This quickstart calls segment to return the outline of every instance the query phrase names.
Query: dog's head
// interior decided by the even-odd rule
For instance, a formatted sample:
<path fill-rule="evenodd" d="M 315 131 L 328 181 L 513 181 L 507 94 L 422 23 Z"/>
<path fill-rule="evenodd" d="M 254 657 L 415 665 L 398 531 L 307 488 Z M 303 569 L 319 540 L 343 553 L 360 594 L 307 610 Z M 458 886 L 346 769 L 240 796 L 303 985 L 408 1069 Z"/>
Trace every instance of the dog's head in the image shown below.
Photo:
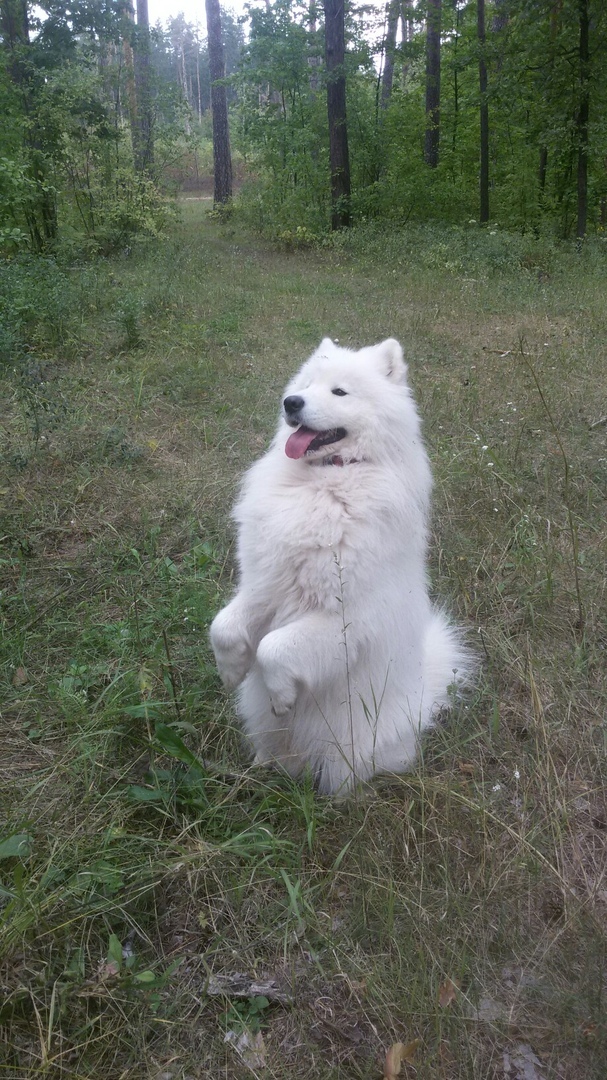
<path fill-rule="evenodd" d="M 407 369 L 400 344 L 394 339 L 388 339 L 377 345 L 364 348 L 356 352 L 339 346 L 326 337 L 286 389 L 282 404 L 284 422 L 291 431 L 283 430 L 286 435 L 285 452 L 292 459 L 304 458 L 311 462 L 338 454 L 343 461 L 372 460 L 380 444 L 398 438 L 405 417 L 414 412 L 406 380 Z"/>

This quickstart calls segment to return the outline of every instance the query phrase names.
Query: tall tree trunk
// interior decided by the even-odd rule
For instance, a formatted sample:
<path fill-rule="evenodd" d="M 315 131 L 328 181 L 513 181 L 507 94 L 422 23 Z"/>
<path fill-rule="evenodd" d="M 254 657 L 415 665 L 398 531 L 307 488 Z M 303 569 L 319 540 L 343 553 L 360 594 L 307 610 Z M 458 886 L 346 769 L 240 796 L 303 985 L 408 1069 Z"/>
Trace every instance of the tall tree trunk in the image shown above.
<path fill-rule="evenodd" d="M 457 144 L 460 106 L 459 97 L 458 65 L 459 61 L 458 52 L 458 47 L 460 39 L 460 9 L 458 4 L 458 0 L 454 0 L 455 26 L 453 42 L 453 121 L 451 146 L 454 157 L 456 152 Z"/>
<path fill-rule="evenodd" d="M 28 163 L 28 170 L 35 185 L 35 193 L 31 199 L 26 199 L 23 209 L 33 249 L 39 253 L 53 245 L 57 235 L 57 211 L 56 198 L 53 186 L 49 181 L 49 161 L 45 152 L 46 140 L 44 126 L 40 125 L 33 102 L 31 57 L 27 54 L 30 46 L 28 8 L 27 0 L 0 0 L 0 31 L 1 49 L 6 58 L 6 69 L 13 85 L 21 98 L 24 115 L 28 118 L 23 139 L 24 148 Z"/>
<path fill-rule="evenodd" d="M 402 32 L 402 39 L 405 44 L 413 41 L 414 33 L 414 22 L 412 16 L 413 8 L 405 4 L 401 1 L 401 13 L 400 13 Z M 403 61 L 402 68 L 402 81 L 405 89 L 411 66 L 411 60 L 408 58 Z"/>
<path fill-rule="evenodd" d="M 485 57 L 485 0 L 477 0 L 477 32 L 479 48 L 479 79 L 480 101 L 480 220 L 481 224 L 488 222 L 489 218 L 489 114 L 487 93 L 488 89 L 487 67 Z"/>
<path fill-rule="evenodd" d="M 134 20 L 134 11 L 132 0 L 124 0 L 122 7 L 122 41 L 125 70 L 126 93 L 129 122 L 134 159 L 136 154 L 138 120 L 137 115 L 137 97 L 135 79 L 134 60 L 132 43 Z"/>
<path fill-rule="evenodd" d="M 345 27 L 344 0 L 324 0 L 325 24 L 325 56 L 327 75 L 327 101 L 331 181 L 331 201 L 332 205 L 331 228 L 337 230 L 349 226 L 351 222 L 350 201 L 351 190 L 346 111 L 345 44 Z"/>
<path fill-rule="evenodd" d="M 580 95 L 579 109 L 576 119 L 578 150 L 577 175 L 577 219 L 576 236 L 579 240 L 586 235 L 588 206 L 588 158 L 589 136 L 590 82 L 589 21 L 588 0 L 578 0 L 579 22 L 579 49 Z"/>
<path fill-rule="evenodd" d="M 221 27 L 221 17 L 219 0 L 205 0 L 207 24 L 209 64 L 211 83 L 211 102 L 213 133 L 214 177 L 214 204 L 225 204 L 232 198 L 232 168 L 226 88 L 222 81 L 225 77 L 225 63 Z"/>
<path fill-rule="evenodd" d="M 320 51 L 317 53 L 315 49 L 307 58 L 307 64 L 310 69 L 309 82 L 310 91 L 312 96 L 316 96 L 321 86 L 320 69 L 322 65 L 322 57 Z M 308 27 L 311 40 L 316 39 L 317 29 L 317 8 L 315 0 L 310 0 L 308 10 Z"/>
<path fill-rule="evenodd" d="M 197 110 L 199 123 L 202 119 L 201 91 L 200 76 L 200 54 L 198 42 L 197 41 L 196 58 L 197 90 Z"/>
<path fill-rule="evenodd" d="M 150 58 L 151 48 L 149 26 L 148 0 L 137 0 L 137 32 L 135 40 L 134 67 L 136 98 L 136 113 L 134 135 L 134 160 L 136 170 L 140 173 L 149 173 L 152 169 L 154 158 L 153 127 L 153 115 L 150 72 Z"/>
<path fill-rule="evenodd" d="M 387 10 L 387 26 L 384 47 L 385 52 L 384 59 L 384 67 L 382 76 L 380 102 L 382 110 L 386 109 L 389 103 L 392 91 L 394 72 L 394 56 L 398 23 L 400 12 L 400 0 L 390 0 Z"/>
<path fill-rule="evenodd" d="M 440 68 L 441 64 L 440 45 L 441 23 L 441 6 L 442 0 L 428 0 L 426 51 L 426 125 L 424 151 L 424 160 L 429 167 L 436 168 L 439 162 L 440 121 Z"/>
<path fill-rule="evenodd" d="M 20 50 L 29 45 L 29 25 L 27 0 L 1 0 L 0 7 L 0 31 L 2 39 L 3 50 L 7 56 L 7 66 L 11 80 L 15 86 L 24 87 L 27 78 L 26 69 Z"/>
<path fill-rule="evenodd" d="M 540 191 L 540 200 L 544 196 L 546 183 L 548 160 L 548 149 L 545 145 L 541 145 L 539 153 L 538 182 Z"/>

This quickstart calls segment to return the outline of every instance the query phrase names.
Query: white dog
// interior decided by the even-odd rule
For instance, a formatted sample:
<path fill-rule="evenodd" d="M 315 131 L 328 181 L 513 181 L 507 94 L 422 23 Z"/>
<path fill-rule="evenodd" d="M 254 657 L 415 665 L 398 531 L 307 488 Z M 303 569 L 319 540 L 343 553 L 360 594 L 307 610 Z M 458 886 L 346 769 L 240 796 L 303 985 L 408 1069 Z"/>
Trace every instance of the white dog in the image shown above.
<path fill-rule="evenodd" d="M 240 584 L 234 599 L 213 619 L 210 639 L 225 687 L 239 687 L 239 712 L 259 764 L 274 763 L 295 777 L 309 767 L 321 793 L 344 793 L 379 772 L 402 772 L 414 761 L 420 732 L 431 724 L 435 711 L 449 701 L 449 687 L 469 673 L 469 661 L 457 631 L 429 603 L 426 569 L 427 524 L 431 475 L 400 344 L 393 338 L 354 353 L 326 338 L 286 389 L 280 428 L 268 452 L 249 469 L 233 515 L 238 525 Z"/>

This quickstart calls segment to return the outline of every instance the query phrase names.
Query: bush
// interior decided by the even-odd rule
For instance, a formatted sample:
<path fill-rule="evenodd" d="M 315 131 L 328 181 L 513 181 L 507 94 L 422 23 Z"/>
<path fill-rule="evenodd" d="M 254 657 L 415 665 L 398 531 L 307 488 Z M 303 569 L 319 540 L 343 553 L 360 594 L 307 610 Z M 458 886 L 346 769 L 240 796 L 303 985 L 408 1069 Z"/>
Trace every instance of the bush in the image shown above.
<path fill-rule="evenodd" d="M 13 260 L 0 262 L 0 357 L 6 362 L 12 360 L 24 346 L 57 345 L 64 341 L 74 304 L 73 287 L 69 278 L 52 258 L 29 255 L 21 255 Z"/>

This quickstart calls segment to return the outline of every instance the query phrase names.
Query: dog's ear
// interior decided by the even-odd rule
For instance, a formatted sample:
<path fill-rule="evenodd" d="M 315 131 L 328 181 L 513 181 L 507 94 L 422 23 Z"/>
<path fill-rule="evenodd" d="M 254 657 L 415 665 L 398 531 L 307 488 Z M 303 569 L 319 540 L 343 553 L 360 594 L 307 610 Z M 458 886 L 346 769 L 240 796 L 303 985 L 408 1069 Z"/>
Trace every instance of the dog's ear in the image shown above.
<path fill-rule="evenodd" d="M 327 351 L 334 349 L 335 345 L 331 338 L 325 336 L 322 340 L 316 352 L 320 355 Z"/>
<path fill-rule="evenodd" d="M 404 360 L 402 347 L 396 339 L 392 338 L 388 338 L 374 347 L 373 351 L 383 371 L 390 380 L 397 383 L 402 383 L 406 381 L 407 370 L 407 366 Z"/>

